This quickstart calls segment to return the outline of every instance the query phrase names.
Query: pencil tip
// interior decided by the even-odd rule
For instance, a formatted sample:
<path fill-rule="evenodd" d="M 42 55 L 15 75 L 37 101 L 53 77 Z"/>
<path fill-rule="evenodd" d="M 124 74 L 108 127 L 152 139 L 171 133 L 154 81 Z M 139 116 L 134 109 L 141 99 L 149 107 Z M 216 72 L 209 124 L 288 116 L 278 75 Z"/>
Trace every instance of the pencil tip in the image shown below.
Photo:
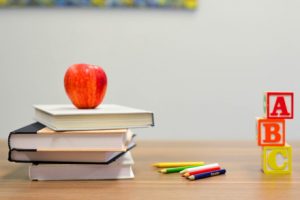
<path fill-rule="evenodd" d="M 195 177 L 193 175 L 186 178 L 190 179 L 188 180 L 195 180 Z"/>
<path fill-rule="evenodd" d="M 166 169 L 162 169 L 158 171 L 161 173 L 166 173 Z"/>

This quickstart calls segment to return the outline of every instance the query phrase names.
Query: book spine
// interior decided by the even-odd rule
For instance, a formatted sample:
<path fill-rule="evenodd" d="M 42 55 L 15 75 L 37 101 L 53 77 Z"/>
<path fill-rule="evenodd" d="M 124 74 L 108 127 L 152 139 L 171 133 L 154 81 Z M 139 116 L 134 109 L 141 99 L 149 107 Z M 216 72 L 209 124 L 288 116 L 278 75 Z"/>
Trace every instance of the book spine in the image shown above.
<path fill-rule="evenodd" d="M 155 127 L 153 126 L 155 126 L 154 113 L 150 113 L 152 114 L 152 122 L 151 126 Z"/>
<path fill-rule="evenodd" d="M 28 151 L 35 152 L 38 150 L 34 149 L 18 149 L 12 148 L 14 149 L 10 149 L 8 153 L 8 161 L 12 162 L 23 163 L 32 163 L 35 161 L 21 160 L 16 160 L 12 158 L 12 153 L 15 151 Z"/>
<path fill-rule="evenodd" d="M 8 155 L 8 160 L 9 162 L 13 162 L 15 161 L 11 159 L 11 152 L 13 151 L 9 150 Z"/>
<path fill-rule="evenodd" d="M 11 149 L 11 137 L 14 133 L 15 132 L 10 132 L 9 136 L 8 137 L 8 147 L 10 151 Z"/>

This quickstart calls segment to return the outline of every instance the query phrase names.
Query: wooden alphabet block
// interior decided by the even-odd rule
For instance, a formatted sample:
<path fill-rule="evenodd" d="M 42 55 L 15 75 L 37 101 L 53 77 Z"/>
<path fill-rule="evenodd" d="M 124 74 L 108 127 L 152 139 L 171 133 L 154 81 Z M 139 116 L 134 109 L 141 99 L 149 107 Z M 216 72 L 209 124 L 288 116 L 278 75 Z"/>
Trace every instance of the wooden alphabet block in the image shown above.
<path fill-rule="evenodd" d="M 294 93 L 292 92 L 267 92 L 265 93 L 264 102 L 264 107 L 266 118 L 271 119 L 293 119 L 294 117 Z"/>
<path fill-rule="evenodd" d="M 262 148 L 262 171 L 266 174 L 291 174 L 292 170 L 292 148 L 290 145 L 286 144 L 285 146 L 279 147 L 274 147 L 266 146 Z"/>
<path fill-rule="evenodd" d="M 257 141 L 259 146 L 284 146 L 285 144 L 285 120 L 283 119 L 270 119 L 258 118 L 257 121 Z"/>

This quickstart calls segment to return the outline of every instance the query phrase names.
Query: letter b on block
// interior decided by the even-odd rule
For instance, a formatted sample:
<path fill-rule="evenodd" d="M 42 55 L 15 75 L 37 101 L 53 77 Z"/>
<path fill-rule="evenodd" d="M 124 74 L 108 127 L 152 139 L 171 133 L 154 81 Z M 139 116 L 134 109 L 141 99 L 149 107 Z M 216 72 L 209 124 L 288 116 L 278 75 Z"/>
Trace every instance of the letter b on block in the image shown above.
<path fill-rule="evenodd" d="M 283 119 L 263 119 L 259 118 L 257 123 L 258 135 L 257 139 L 258 141 L 258 145 L 261 146 L 284 146 L 285 144 L 285 120 Z"/>
<path fill-rule="evenodd" d="M 268 147 L 263 147 L 262 158 L 262 169 L 265 174 L 290 174 L 292 171 L 292 149 L 290 145 L 284 145 L 286 146 L 278 147 L 274 147 L 266 146 Z"/>

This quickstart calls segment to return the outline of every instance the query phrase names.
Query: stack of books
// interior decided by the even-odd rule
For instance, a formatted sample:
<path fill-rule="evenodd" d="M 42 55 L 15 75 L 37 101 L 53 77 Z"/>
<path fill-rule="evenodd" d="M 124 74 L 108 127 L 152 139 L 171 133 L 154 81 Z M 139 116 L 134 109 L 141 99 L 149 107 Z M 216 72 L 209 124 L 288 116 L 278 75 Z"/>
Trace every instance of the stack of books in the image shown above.
<path fill-rule="evenodd" d="M 135 135 L 130 128 L 147 127 L 154 126 L 154 117 L 152 112 L 116 105 L 103 104 L 95 109 L 78 109 L 71 105 L 34 105 L 36 122 L 17 130 L 11 132 L 8 139 L 9 153 L 8 160 L 14 162 L 33 163 L 29 168 L 29 178 L 32 180 L 88 180 L 111 179 L 126 179 L 135 177 L 132 170 L 133 161 L 130 150 L 136 146 L 134 139 Z"/>

